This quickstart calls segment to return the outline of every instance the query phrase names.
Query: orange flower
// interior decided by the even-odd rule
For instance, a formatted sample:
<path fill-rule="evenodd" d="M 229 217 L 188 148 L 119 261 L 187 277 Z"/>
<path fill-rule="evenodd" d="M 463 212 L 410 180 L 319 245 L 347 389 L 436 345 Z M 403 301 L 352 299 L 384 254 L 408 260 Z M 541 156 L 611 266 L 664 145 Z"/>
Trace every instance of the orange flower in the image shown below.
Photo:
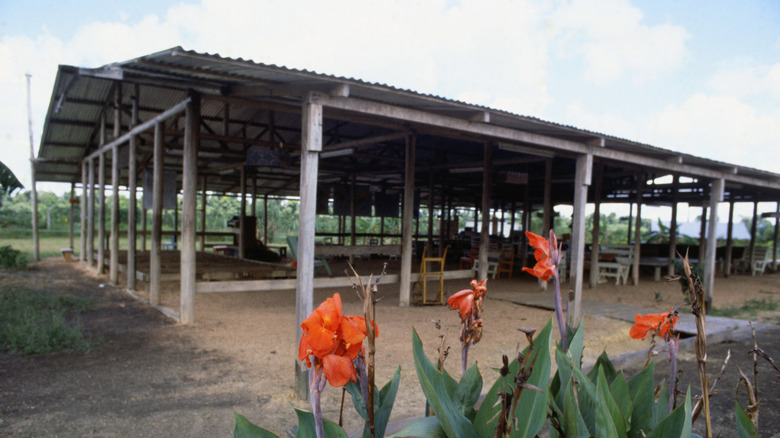
<path fill-rule="evenodd" d="M 648 332 L 652 331 L 659 336 L 665 338 L 673 330 L 678 318 L 676 311 L 670 308 L 670 312 L 642 315 L 636 313 L 635 320 L 635 324 L 630 330 L 630 337 L 634 339 L 646 339 Z"/>
<path fill-rule="evenodd" d="M 310 356 L 315 356 L 315 368 L 322 367 L 325 377 L 332 386 L 341 387 L 351 380 L 355 380 L 355 371 L 352 359 L 356 358 L 361 350 L 363 341 L 366 336 L 366 324 L 364 318 L 356 316 L 343 316 L 342 311 L 342 305 L 339 293 L 335 293 L 333 297 L 327 299 L 305 319 L 301 325 L 304 335 L 300 338 L 298 356 L 299 360 L 305 361 L 308 367 L 312 366 Z M 374 324 L 375 332 L 378 337 L 377 325 Z"/>
<path fill-rule="evenodd" d="M 487 279 L 484 280 L 478 283 L 476 280 L 472 280 L 470 284 L 473 289 L 468 289 L 462 290 L 452 295 L 448 300 L 448 304 L 451 309 L 459 309 L 460 317 L 465 321 L 469 315 L 475 313 L 475 306 L 480 306 L 482 297 L 484 296 L 487 291 L 486 284 Z"/>
<path fill-rule="evenodd" d="M 556 275 L 555 265 L 552 262 L 552 258 L 550 252 L 550 244 L 546 238 L 531 232 L 526 232 L 526 235 L 529 241 L 529 244 L 535 247 L 534 257 L 537 261 L 536 265 L 532 268 L 523 267 L 523 270 L 544 281 L 549 281 L 550 277 Z"/>

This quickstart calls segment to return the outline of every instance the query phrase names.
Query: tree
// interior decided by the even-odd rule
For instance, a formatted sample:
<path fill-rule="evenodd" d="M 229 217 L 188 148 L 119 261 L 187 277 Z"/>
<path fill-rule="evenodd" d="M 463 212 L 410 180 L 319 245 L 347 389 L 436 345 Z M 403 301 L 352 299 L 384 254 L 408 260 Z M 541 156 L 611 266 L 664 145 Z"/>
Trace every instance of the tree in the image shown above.
<path fill-rule="evenodd" d="M 4 198 L 11 195 L 14 190 L 23 188 L 23 186 L 16 177 L 13 173 L 4 163 L 0 162 L 0 207 L 2 206 Z"/>

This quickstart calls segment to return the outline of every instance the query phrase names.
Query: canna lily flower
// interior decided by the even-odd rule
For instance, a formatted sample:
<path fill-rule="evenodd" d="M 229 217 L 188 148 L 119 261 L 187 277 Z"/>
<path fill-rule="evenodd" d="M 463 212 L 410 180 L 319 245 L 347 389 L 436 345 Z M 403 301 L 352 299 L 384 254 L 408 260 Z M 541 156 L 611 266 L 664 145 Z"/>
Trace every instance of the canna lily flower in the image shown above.
<path fill-rule="evenodd" d="M 470 284 L 473 289 L 468 289 L 462 290 L 452 295 L 448 300 L 448 304 L 451 309 L 459 309 L 459 313 L 462 320 L 466 320 L 470 314 L 471 315 L 478 314 L 481 309 L 481 303 L 487 291 L 486 284 L 487 279 L 479 282 L 472 280 Z"/>
<path fill-rule="evenodd" d="M 634 339 L 646 339 L 648 332 L 653 332 L 662 338 L 667 339 L 673 330 L 678 318 L 677 313 L 673 308 L 669 312 L 654 314 L 648 314 L 644 315 L 636 314 L 635 319 L 635 324 L 630 330 L 629 336 Z"/>
<path fill-rule="evenodd" d="M 344 386 L 347 382 L 356 380 L 355 370 L 352 360 L 356 358 L 363 347 L 362 343 L 366 336 L 366 326 L 364 318 L 356 316 L 343 316 L 342 311 L 342 305 L 340 295 L 336 292 L 333 297 L 327 299 L 304 320 L 301 325 L 303 333 L 299 343 L 298 359 L 306 362 L 307 367 L 312 367 L 311 356 L 314 356 L 314 365 L 316 370 L 321 367 L 327 381 L 334 387 Z M 378 332 L 374 326 L 378 337 Z"/>
<path fill-rule="evenodd" d="M 527 231 L 526 235 L 529 241 L 529 244 L 535 247 L 534 256 L 537 261 L 536 265 L 532 268 L 523 267 L 523 270 L 544 281 L 549 281 L 550 277 L 557 275 L 557 270 L 553 260 L 553 253 L 557 252 L 557 242 L 553 241 L 552 244 L 542 236 Z M 554 240 L 554 234 L 550 233 Z"/>

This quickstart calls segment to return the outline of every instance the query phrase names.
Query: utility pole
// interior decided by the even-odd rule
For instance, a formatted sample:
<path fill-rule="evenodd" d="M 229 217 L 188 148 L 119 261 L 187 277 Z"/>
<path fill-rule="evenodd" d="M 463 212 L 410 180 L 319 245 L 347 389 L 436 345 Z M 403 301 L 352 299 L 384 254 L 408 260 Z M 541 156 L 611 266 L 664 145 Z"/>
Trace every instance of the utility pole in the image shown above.
<path fill-rule="evenodd" d="M 38 209 L 36 183 L 36 178 L 35 159 L 32 120 L 31 94 L 30 90 L 31 74 L 26 73 L 27 95 L 28 124 L 30 147 L 31 181 L 31 193 L 32 215 L 33 247 L 33 255 L 35 262 L 40 261 L 38 222 Z"/>

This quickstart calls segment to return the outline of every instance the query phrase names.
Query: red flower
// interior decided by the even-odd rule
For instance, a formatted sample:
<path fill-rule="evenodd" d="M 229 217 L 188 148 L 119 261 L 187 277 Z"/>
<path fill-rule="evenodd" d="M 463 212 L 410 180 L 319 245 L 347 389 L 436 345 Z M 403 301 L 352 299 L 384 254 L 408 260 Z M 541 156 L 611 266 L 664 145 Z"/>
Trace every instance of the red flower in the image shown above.
<path fill-rule="evenodd" d="M 629 334 L 631 338 L 644 340 L 650 331 L 664 338 L 673 330 L 678 318 L 677 313 L 673 308 L 669 312 L 664 313 L 641 315 L 636 313 L 635 320 L 635 324 L 630 330 Z"/>
<path fill-rule="evenodd" d="M 303 335 L 300 340 L 298 356 L 299 360 L 305 361 L 308 367 L 312 366 L 310 356 L 315 356 L 315 368 L 321 366 L 326 379 L 334 387 L 344 386 L 348 381 L 356 379 L 354 366 L 351 360 L 356 358 L 362 347 L 362 343 L 366 336 L 366 326 L 364 318 L 356 316 L 343 316 L 342 311 L 342 305 L 339 293 L 335 293 L 333 297 L 327 299 L 305 319 L 301 325 Z M 378 332 L 374 324 L 377 337 Z"/>
<path fill-rule="evenodd" d="M 552 260 L 551 251 L 555 251 L 555 241 L 552 246 L 548 241 L 548 240 L 541 236 L 527 231 L 526 235 L 529 240 L 529 244 L 535 247 L 534 257 L 537 261 L 536 265 L 532 268 L 523 267 L 523 270 L 544 281 L 549 281 L 550 277 L 557 275 L 556 267 Z"/>
<path fill-rule="evenodd" d="M 481 307 L 481 302 L 487 291 L 486 284 L 487 279 L 479 282 L 472 280 L 470 284 L 473 289 L 468 289 L 462 290 L 452 295 L 448 300 L 448 304 L 451 309 L 459 309 L 460 317 L 465 321 L 469 315 L 479 314 L 479 310 L 478 307 Z"/>

